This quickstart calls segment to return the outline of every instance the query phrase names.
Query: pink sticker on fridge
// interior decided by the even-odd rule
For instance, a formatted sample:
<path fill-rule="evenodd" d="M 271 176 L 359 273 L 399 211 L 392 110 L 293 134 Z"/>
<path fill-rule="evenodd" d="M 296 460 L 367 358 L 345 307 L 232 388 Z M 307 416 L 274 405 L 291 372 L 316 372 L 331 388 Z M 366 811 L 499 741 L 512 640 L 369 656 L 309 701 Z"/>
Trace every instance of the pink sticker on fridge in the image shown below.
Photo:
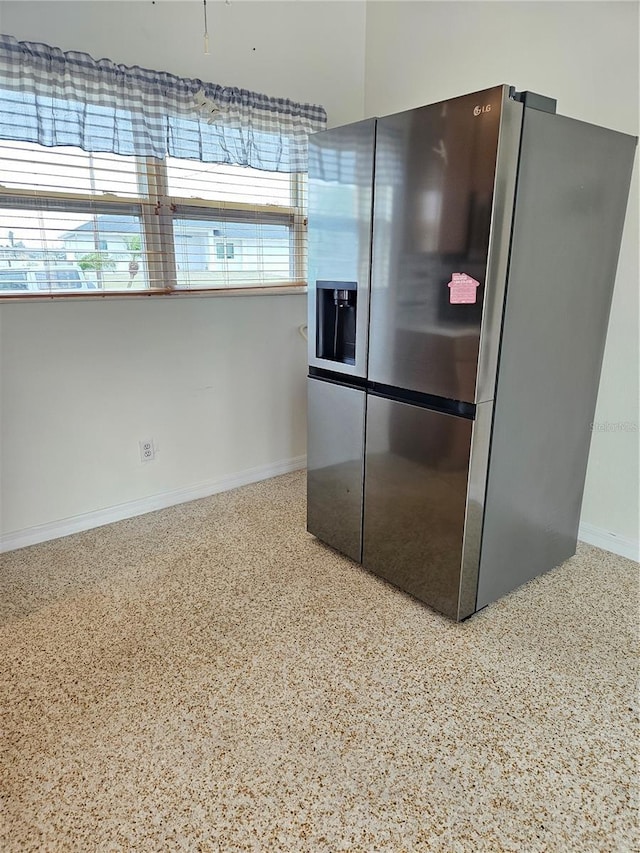
<path fill-rule="evenodd" d="M 480 283 L 465 273 L 453 273 L 452 278 L 447 285 L 449 288 L 449 301 L 453 304 L 472 304 L 477 302 L 477 289 Z"/>

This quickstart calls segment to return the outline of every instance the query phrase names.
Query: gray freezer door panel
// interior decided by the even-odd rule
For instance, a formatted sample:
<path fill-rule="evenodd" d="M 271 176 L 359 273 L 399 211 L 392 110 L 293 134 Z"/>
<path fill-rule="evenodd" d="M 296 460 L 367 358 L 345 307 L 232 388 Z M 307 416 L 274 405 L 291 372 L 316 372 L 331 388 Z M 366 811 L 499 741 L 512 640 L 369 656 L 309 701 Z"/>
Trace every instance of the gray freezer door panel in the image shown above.
<path fill-rule="evenodd" d="M 307 529 L 310 533 L 356 561 L 361 561 L 363 471 L 365 412 L 365 391 L 314 379 L 308 379 Z"/>
<path fill-rule="evenodd" d="M 490 241 L 502 107 L 520 114 L 522 106 L 505 102 L 504 86 L 485 91 L 379 119 L 377 128 L 369 360 L 368 378 L 376 382 L 458 400 L 475 401 Z M 510 145 L 510 175 L 515 176 L 519 126 L 514 128 Z M 512 181 L 500 184 L 500 192 L 513 190 Z M 501 210 L 501 215 L 511 216 L 512 200 L 508 212 Z"/>
<path fill-rule="evenodd" d="M 635 138 L 561 116 L 526 109 L 525 115 L 511 258 L 497 386 L 477 602 L 478 609 L 575 554 L 584 483 L 608 319 L 636 142 Z"/>
<path fill-rule="evenodd" d="M 365 482 L 363 566 L 454 619 L 460 618 L 459 604 L 473 421 L 374 396 L 369 394 L 367 405 L 367 443 L 365 463 Z"/>
<path fill-rule="evenodd" d="M 376 119 L 371 119 L 311 135 L 309 140 L 308 273 L 308 352 L 310 365 L 358 377 L 366 377 L 369 302 L 374 154 Z M 322 307 L 318 299 L 342 288 L 353 288 L 351 296 L 355 305 L 355 354 L 349 353 L 349 361 L 335 360 L 325 354 L 317 335 L 321 330 Z M 318 281 L 324 286 L 325 292 L 317 286 Z"/>

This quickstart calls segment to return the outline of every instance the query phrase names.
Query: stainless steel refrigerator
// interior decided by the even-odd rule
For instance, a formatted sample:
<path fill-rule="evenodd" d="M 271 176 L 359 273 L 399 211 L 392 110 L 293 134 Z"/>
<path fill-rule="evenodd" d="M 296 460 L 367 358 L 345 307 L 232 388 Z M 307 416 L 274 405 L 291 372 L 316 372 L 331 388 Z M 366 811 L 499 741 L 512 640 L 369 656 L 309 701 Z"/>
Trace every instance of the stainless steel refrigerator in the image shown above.
<path fill-rule="evenodd" d="M 309 141 L 309 220 L 308 530 L 321 540 L 447 616 L 460 620 L 575 553 L 588 453 L 609 312 L 637 138 L 556 114 L 554 100 L 500 86 L 451 100 L 314 134 Z"/>

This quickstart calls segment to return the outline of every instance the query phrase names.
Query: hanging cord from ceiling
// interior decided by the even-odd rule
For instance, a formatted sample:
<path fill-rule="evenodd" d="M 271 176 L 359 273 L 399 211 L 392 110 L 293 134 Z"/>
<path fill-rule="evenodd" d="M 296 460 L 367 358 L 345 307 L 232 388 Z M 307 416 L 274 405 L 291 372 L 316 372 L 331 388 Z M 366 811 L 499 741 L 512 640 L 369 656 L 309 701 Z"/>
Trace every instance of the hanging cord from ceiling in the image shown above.
<path fill-rule="evenodd" d="M 208 33 L 207 12 L 207 0 L 203 0 L 204 26 L 204 51 L 205 55 L 209 55 L 210 52 L 209 47 L 209 37 Z M 231 6 L 231 0 L 225 0 L 225 6 Z"/>
<path fill-rule="evenodd" d="M 207 0 L 203 0 L 204 22 L 204 51 L 205 55 L 209 55 L 209 40 L 207 18 Z"/>

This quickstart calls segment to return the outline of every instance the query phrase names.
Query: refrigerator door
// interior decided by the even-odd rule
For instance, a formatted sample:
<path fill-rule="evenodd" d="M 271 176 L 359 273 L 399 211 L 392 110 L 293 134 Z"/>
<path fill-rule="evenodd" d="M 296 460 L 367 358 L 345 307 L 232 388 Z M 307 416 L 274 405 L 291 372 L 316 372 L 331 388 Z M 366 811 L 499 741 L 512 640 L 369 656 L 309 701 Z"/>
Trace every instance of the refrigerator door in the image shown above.
<path fill-rule="evenodd" d="M 371 119 L 311 135 L 309 142 L 309 196 L 308 295 L 309 365 L 336 372 L 366 378 L 367 362 L 373 175 L 376 120 Z"/>
<path fill-rule="evenodd" d="M 307 529 L 310 533 L 358 562 L 361 560 L 364 438 L 365 416 L 365 391 L 316 379 L 308 379 L 308 392 Z"/>
<path fill-rule="evenodd" d="M 516 173 L 522 105 L 509 99 L 507 88 L 502 86 L 377 120 L 369 366 L 369 379 L 377 383 L 471 403 L 492 399 Z"/>
<path fill-rule="evenodd" d="M 363 566 L 453 619 L 462 619 L 474 612 L 490 430 L 491 403 L 480 405 L 476 421 L 435 411 L 369 394 L 367 404 L 367 438 L 365 472 Z"/>

